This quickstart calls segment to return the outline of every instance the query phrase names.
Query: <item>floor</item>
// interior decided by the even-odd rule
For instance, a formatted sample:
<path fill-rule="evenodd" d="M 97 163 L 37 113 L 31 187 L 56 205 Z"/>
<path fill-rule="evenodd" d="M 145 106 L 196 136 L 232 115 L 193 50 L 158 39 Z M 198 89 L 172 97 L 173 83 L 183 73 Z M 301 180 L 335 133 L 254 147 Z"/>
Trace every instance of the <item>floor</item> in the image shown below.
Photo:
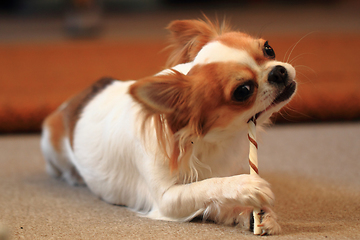
<path fill-rule="evenodd" d="M 283 230 L 282 235 L 270 237 L 273 239 L 358 239 L 360 235 L 360 176 L 357 171 L 360 169 L 358 141 L 360 130 L 360 123 L 339 123 L 333 124 L 287 125 L 275 126 L 266 130 L 259 141 L 259 167 L 261 176 L 271 183 L 276 199 L 275 210 L 279 217 L 279 222 Z M 72 187 L 63 182 L 47 176 L 44 170 L 44 163 L 39 148 L 39 135 L 0 136 L 0 207 L 0 221 L 14 239 L 154 239 L 244 239 L 255 238 L 249 231 L 236 227 L 217 225 L 209 222 L 203 223 L 198 221 L 187 223 L 177 223 L 152 220 L 140 217 L 123 207 L 110 205 L 97 198 L 85 187 Z"/>

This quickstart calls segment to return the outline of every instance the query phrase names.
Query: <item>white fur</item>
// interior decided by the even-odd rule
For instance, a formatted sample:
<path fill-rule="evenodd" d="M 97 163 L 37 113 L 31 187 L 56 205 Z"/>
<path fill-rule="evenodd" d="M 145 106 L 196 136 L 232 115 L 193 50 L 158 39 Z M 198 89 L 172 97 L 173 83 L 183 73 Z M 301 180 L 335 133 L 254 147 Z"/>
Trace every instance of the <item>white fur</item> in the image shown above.
<path fill-rule="evenodd" d="M 60 153 L 55 150 L 51 143 L 50 138 L 50 132 L 45 125 L 43 129 L 41 141 L 41 147 L 44 157 L 46 160 L 46 170 L 49 175 L 56 178 L 62 178 L 67 181 L 70 185 L 83 184 L 82 177 L 78 173 L 74 166 L 75 158 L 73 155 L 68 138 L 63 138 L 61 144 L 62 151 Z"/>
<path fill-rule="evenodd" d="M 140 109 L 127 92 L 128 88 L 133 82 L 116 82 L 107 88 L 86 106 L 75 130 L 74 147 L 74 164 L 89 187 L 93 192 L 106 201 L 114 204 L 125 205 L 137 211 L 148 212 L 149 216 L 162 219 L 183 220 L 188 219 L 204 211 L 207 205 L 216 200 L 222 203 L 228 201 L 235 201 L 236 195 L 243 196 L 242 202 L 249 201 L 249 196 L 238 193 L 245 191 L 257 191 L 248 189 L 257 186 L 265 192 L 259 193 L 270 203 L 272 194 L 264 181 L 259 178 L 246 175 L 235 176 L 233 181 L 213 178 L 235 175 L 239 173 L 241 169 L 239 157 L 247 154 L 247 148 L 243 149 L 238 147 L 238 138 L 246 139 L 246 131 L 241 132 L 220 143 L 215 141 L 208 142 L 200 141 L 195 143 L 198 147 L 197 154 L 206 158 L 206 165 L 203 169 L 199 168 L 198 182 L 187 186 L 177 185 L 178 179 L 170 173 L 168 165 L 163 159 L 156 159 L 156 144 L 150 144 L 145 147 L 139 131 L 138 113 Z M 228 196 L 217 199 L 220 191 L 225 189 L 229 189 Z M 190 193 L 191 192 L 204 192 L 199 196 Z M 157 143 L 155 139 L 151 139 L 150 143 Z M 211 189 L 218 184 L 218 190 Z M 257 204 L 261 205 L 260 200 L 255 200 Z M 66 151 L 72 151 L 68 147 Z"/>
<path fill-rule="evenodd" d="M 218 41 L 214 41 L 206 45 L 200 50 L 198 54 L 194 60 L 194 64 L 205 64 L 217 62 L 235 62 L 243 64 L 248 66 L 254 70 L 254 71 L 258 72 L 260 71 L 259 67 L 253 58 L 249 54 L 247 51 L 243 50 L 235 49 L 227 46 Z"/>
<path fill-rule="evenodd" d="M 159 152 L 155 133 L 149 128 L 149 136 L 144 140 L 140 133 L 141 121 L 139 117 L 141 107 L 128 93 L 129 88 L 133 81 L 123 82 L 117 81 L 111 84 L 92 100 L 85 108 L 75 128 L 73 150 L 70 148 L 69 140 L 65 139 L 63 145 L 64 155 L 77 169 L 91 191 L 107 202 L 120 205 L 124 205 L 151 218 L 178 221 L 185 221 L 201 214 L 217 221 L 226 223 L 239 222 L 242 217 L 248 217 L 252 207 L 259 208 L 272 205 L 274 200 L 274 196 L 267 182 L 259 177 L 246 174 L 240 175 L 242 162 L 247 160 L 248 150 L 246 120 L 257 112 L 266 108 L 275 99 L 275 94 L 270 91 L 271 87 L 265 83 L 268 72 L 276 65 L 282 65 L 287 68 L 291 77 L 295 77 L 295 72 L 291 66 L 280 62 L 271 61 L 264 66 L 260 66 L 244 51 L 230 48 L 218 42 L 212 42 L 205 46 L 199 53 L 193 62 L 179 65 L 173 68 L 185 75 L 195 64 L 204 64 L 212 62 L 226 62 L 233 61 L 247 65 L 260 75 L 259 81 L 263 83 L 263 88 L 259 89 L 258 98 L 255 109 L 251 109 L 240 119 L 236 119 L 227 132 L 220 129 L 213 129 L 203 138 L 195 139 L 190 163 L 192 171 L 189 176 L 181 173 L 177 175 L 170 172 L 168 164 Z M 43 134 L 42 149 L 49 162 L 53 162 L 53 158 L 59 157 L 49 143 L 49 133 L 45 127 Z M 278 232 L 276 218 L 270 210 L 267 219 L 272 219 L 264 228 L 271 226 L 271 231 Z M 164 70 L 158 74 L 169 74 L 171 70 Z"/>

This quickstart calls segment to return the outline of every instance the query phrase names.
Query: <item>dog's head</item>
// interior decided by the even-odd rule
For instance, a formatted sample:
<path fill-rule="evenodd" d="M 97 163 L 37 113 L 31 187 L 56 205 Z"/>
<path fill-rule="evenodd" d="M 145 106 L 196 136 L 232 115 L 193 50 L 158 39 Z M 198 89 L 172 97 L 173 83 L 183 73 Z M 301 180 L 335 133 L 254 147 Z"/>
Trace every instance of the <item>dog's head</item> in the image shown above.
<path fill-rule="evenodd" d="M 175 136 L 174 144 L 179 145 L 180 138 L 190 142 L 195 138 L 202 138 L 211 141 L 217 141 L 222 137 L 230 136 L 240 130 L 246 129 L 247 123 L 254 115 L 257 119 L 258 123 L 262 123 L 270 117 L 272 113 L 283 107 L 291 98 L 296 90 L 295 69 L 289 64 L 281 62 L 275 60 L 275 53 L 266 40 L 254 38 L 241 32 L 229 31 L 229 27 L 219 27 L 215 24 L 197 20 L 173 21 L 169 26 L 173 39 L 173 46 L 176 50 L 171 59 L 173 65 L 192 62 L 190 70 L 182 73 L 177 71 L 141 79 L 131 86 L 130 92 L 134 99 L 141 104 L 148 115 L 157 116 L 162 123 L 163 130 L 169 129 L 170 133 Z M 176 161 L 180 150 L 175 148 Z"/>

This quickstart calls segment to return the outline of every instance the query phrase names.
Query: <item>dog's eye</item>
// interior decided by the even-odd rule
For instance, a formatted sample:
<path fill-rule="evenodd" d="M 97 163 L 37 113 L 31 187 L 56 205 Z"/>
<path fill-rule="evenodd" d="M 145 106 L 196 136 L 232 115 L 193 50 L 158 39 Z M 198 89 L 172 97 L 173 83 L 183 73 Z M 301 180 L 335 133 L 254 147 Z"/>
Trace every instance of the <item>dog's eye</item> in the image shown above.
<path fill-rule="evenodd" d="M 238 102 L 243 102 L 250 98 L 254 91 L 254 83 L 251 81 L 249 81 L 245 83 L 244 84 L 239 86 L 234 90 L 233 95 L 233 100 L 237 101 Z"/>
<path fill-rule="evenodd" d="M 265 56 L 271 59 L 274 59 L 275 57 L 275 53 L 273 49 L 268 43 L 268 41 L 266 41 L 264 45 L 263 51 Z"/>

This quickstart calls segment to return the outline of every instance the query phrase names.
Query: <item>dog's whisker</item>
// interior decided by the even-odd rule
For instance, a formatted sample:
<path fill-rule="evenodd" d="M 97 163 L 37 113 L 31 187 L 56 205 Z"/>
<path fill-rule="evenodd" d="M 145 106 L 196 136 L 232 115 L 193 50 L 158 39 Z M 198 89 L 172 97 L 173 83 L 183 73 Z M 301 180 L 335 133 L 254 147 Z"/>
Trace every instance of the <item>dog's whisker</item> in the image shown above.
<path fill-rule="evenodd" d="M 309 77 L 305 74 L 299 71 L 297 71 L 297 75 L 301 75 L 302 76 L 307 80 L 309 81 L 307 82 L 313 83 L 312 78 Z M 304 83 L 303 79 L 302 81 L 298 81 L 298 83 L 299 85 Z M 314 74 L 316 74 L 315 72 Z"/>
<path fill-rule="evenodd" d="M 291 50 L 285 62 L 289 62 L 290 57 L 295 48 L 303 39 L 312 34 L 316 32 L 317 31 L 313 31 L 309 33 L 300 38 L 293 46 L 291 49 Z"/>
<path fill-rule="evenodd" d="M 289 62 L 285 60 L 288 59 L 287 57 L 290 50 L 291 49 L 294 47 L 295 43 L 293 44 L 288 48 L 283 57 L 282 61 L 285 62 Z"/>
<path fill-rule="evenodd" d="M 296 114 L 297 115 L 306 119 L 312 119 L 314 118 L 307 114 L 298 110 L 288 105 L 279 112 L 284 119 L 290 122 L 295 122 L 294 117 L 292 117 L 292 113 Z M 297 117 L 295 119 L 299 117 L 295 116 Z"/>
<path fill-rule="evenodd" d="M 307 53 L 303 53 L 301 54 L 300 54 L 295 57 L 289 61 L 287 62 L 290 64 L 294 64 L 295 62 L 296 61 L 297 61 L 302 58 L 306 55 L 315 55 L 317 54 Z"/>
<path fill-rule="evenodd" d="M 304 65 L 295 65 L 294 67 L 295 69 L 300 68 L 304 68 L 310 71 L 315 74 L 316 74 L 316 71 L 312 68 L 308 66 Z"/>

